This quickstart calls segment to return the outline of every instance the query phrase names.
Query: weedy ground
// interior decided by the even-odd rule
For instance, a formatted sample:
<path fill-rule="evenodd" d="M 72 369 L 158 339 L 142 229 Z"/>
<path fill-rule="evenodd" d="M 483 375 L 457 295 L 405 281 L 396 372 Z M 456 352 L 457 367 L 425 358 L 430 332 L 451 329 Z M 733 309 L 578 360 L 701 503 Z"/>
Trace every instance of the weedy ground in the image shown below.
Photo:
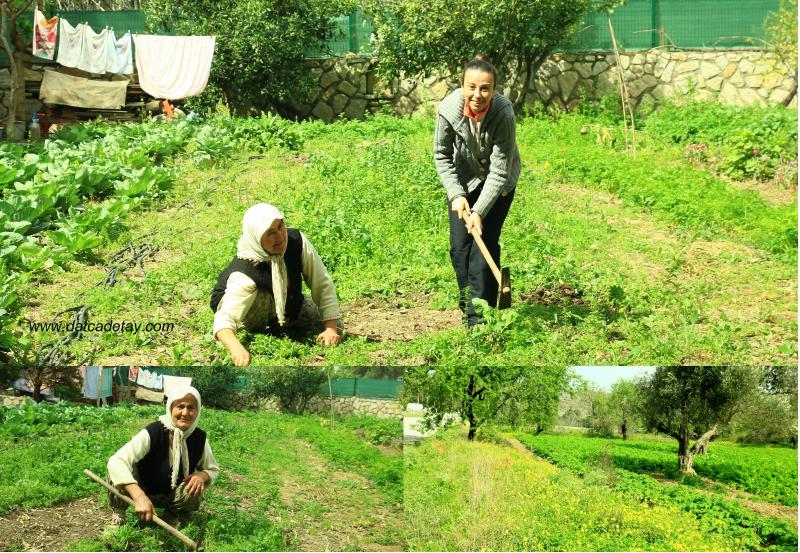
<path fill-rule="evenodd" d="M 486 440 L 468 441 L 463 427 L 442 431 L 405 451 L 405 507 L 408 549 L 414 551 L 514 550 L 653 551 L 700 551 L 797 550 L 797 524 L 782 516 L 765 516 L 740 504 L 737 500 L 704 493 L 685 481 L 657 482 L 652 477 L 615 467 L 616 455 L 611 455 L 609 460 L 575 461 L 576 470 L 568 462 L 550 462 L 527 449 L 538 438 L 527 435 L 499 439 L 497 432 L 485 432 Z M 573 443 L 587 438 L 570 437 L 557 449 L 564 458 L 572 459 Z"/>
<path fill-rule="evenodd" d="M 244 211 L 255 202 L 272 202 L 284 211 L 288 224 L 304 231 L 318 249 L 337 286 L 348 333 L 340 347 L 326 349 L 314 343 L 314 334 L 294 339 L 264 335 L 242 335 L 257 364 L 527 364 L 797 364 L 797 187 L 773 195 L 747 171 L 761 158 L 742 161 L 733 146 L 713 143 L 722 135 L 698 136 L 697 129 L 714 124 L 708 118 L 680 133 L 653 115 L 652 132 L 639 132 L 636 156 L 624 151 L 622 139 L 602 140 L 609 122 L 603 113 L 576 113 L 554 117 L 521 117 L 517 130 L 524 169 L 502 237 L 502 263 L 512 270 L 513 308 L 488 314 L 488 325 L 470 334 L 461 324 L 454 276 L 450 265 L 446 201 L 431 156 L 432 117 L 401 119 L 379 115 L 365 122 L 305 123 L 292 127 L 303 138 L 296 150 L 273 148 L 255 156 L 245 152 L 211 165 L 193 166 L 188 160 L 170 194 L 155 207 L 132 214 L 118 236 L 98 250 L 100 258 L 145 238 L 160 248 L 157 256 L 145 264 L 146 280 L 131 271 L 108 291 L 97 285 L 106 276 L 101 264 L 77 264 L 22 286 L 28 320 L 45 321 L 68 306 L 90 304 L 92 321 L 175 322 L 170 333 L 92 333 L 71 345 L 78 360 L 94 351 L 93 360 L 107 364 L 228 364 L 227 352 L 211 337 L 213 316 L 208 304 L 217 275 L 233 257 Z M 693 139 L 709 142 L 709 159 L 686 154 Z M 56 336 L 43 332 L 32 335 L 34 347 Z M 748 116 L 757 122 L 766 117 L 758 113 Z"/>
<path fill-rule="evenodd" d="M 297 550 L 400 551 L 404 546 L 402 531 L 402 490 L 401 423 L 360 418 L 330 421 L 326 418 L 204 409 L 200 426 L 206 431 L 221 469 L 219 480 L 207 490 L 200 512 L 178 528 L 194 540 L 204 531 L 203 545 L 207 551 L 290 551 Z M 100 487 L 81 474 L 84 467 L 104 476 L 106 459 L 142 428 L 157 417 L 160 410 L 137 407 L 114 407 L 106 419 L 55 423 L 56 432 L 42 429 L 39 434 L 22 436 L 2 435 L 0 446 L 0 550 L 121 551 L 185 551 L 184 544 L 152 524 L 142 525 L 129 508 L 124 526 L 117 528 L 106 527 L 111 513 Z"/>

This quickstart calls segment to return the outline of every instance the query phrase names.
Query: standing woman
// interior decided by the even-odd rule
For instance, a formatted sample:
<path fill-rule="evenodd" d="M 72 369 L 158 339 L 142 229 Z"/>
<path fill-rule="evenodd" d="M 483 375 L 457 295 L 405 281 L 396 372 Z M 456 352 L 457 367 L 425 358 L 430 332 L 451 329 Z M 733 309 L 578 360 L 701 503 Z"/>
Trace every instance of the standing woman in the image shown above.
<path fill-rule="evenodd" d="M 500 266 L 500 232 L 510 208 L 520 173 L 520 157 L 516 142 L 515 117 L 512 104 L 507 98 L 496 92 L 496 70 L 486 56 L 479 55 L 466 64 L 462 79 L 462 87 L 449 94 L 440 104 L 434 139 L 434 159 L 437 170 L 448 196 L 450 208 L 450 254 L 460 292 L 459 305 L 470 328 L 483 322 L 471 299 L 478 298 L 486 300 L 491 307 L 497 304 L 498 283 L 479 248 L 474 243 L 470 230 L 474 227 L 481 236 L 497 265 Z"/>

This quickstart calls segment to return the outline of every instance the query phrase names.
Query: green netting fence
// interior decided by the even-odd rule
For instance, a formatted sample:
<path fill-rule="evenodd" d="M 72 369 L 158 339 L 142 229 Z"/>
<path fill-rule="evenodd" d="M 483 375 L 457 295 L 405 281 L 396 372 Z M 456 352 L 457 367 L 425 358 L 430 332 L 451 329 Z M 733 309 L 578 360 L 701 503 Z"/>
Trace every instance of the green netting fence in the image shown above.
<path fill-rule="evenodd" d="M 399 391 L 402 385 L 402 381 L 355 378 L 338 378 L 331 380 L 332 395 L 335 397 L 344 397 L 381 398 L 393 399 L 399 397 Z M 329 396 L 330 392 L 326 381 L 320 387 L 319 396 Z"/>
<path fill-rule="evenodd" d="M 617 9 L 611 18 L 620 47 L 625 50 L 639 50 L 660 47 L 671 49 L 715 49 L 759 47 L 764 37 L 764 23 L 768 15 L 779 8 L 780 0 L 629 0 L 625 5 Z M 369 17 L 357 10 L 350 14 L 338 17 L 333 22 L 333 36 L 321 50 L 308 50 L 307 57 L 335 57 L 351 52 L 362 55 L 371 55 L 374 26 Z M 122 11 L 67 11 L 45 14 L 46 16 L 59 15 L 74 25 L 87 22 L 96 32 L 106 27 L 112 27 L 119 36 L 129 30 L 133 33 L 146 33 L 146 16 L 141 10 Z M 566 52 L 589 51 L 608 51 L 613 49 L 606 16 L 592 11 L 584 16 L 575 36 L 561 45 L 557 50 Z M 7 65 L 7 56 L 0 50 L 0 65 Z M 44 64 L 49 60 L 33 59 Z M 32 19 L 32 13 L 22 16 Z"/>
<path fill-rule="evenodd" d="M 760 47 L 764 36 L 764 23 L 768 15 L 779 8 L 780 0 L 630 0 L 610 17 L 619 46 L 625 50 L 638 50 L 662 47 L 673 49 L 714 49 Z M 596 12 L 585 14 L 575 37 L 565 42 L 559 50 L 570 51 L 609 51 L 613 48 L 607 16 Z"/>

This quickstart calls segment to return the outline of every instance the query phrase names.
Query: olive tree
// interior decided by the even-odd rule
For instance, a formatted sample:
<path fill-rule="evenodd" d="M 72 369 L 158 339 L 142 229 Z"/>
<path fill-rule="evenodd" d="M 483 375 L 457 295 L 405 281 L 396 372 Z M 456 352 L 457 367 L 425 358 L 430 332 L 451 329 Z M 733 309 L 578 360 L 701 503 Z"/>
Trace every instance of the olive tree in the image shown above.
<path fill-rule="evenodd" d="M 366 0 L 366 8 L 375 23 L 375 51 L 380 60 L 377 69 L 378 74 L 385 79 L 395 78 L 401 75 L 426 77 L 436 74 L 454 77 L 464 65 L 479 52 L 488 55 L 500 73 L 497 79 L 520 93 L 511 98 L 517 111 L 523 106 L 534 75 L 560 42 L 570 36 L 590 4 L 590 0 L 482 0 L 471 2 L 453 2 L 442 0 Z"/>
<path fill-rule="evenodd" d="M 763 376 L 759 369 L 747 367 L 660 367 L 648 378 L 642 379 L 639 386 L 641 398 L 641 414 L 648 429 L 666 434 L 678 440 L 678 465 L 681 473 L 695 475 L 692 465 L 696 455 L 704 452 L 708 445 L 743 407 L 748 397 L 757 391 Z"/>
<path fill-rule="evenodd" d="M 445 425 L 450 421 L 449 415 L 456 414 L 468 424 L 468 439 L 473 440 L 479 427 L 488 422 L 509 422 L 519 426 L 525 425 L 537 432 L 551 424 L 556 416 L 559 397 L 569 384 L 569 370 L 562 367 L 514 367 L 500 368 L 478 367 L 469 368 L 441 367 L 430 369 L 426 367 L 414 367 L 407 370 L 404 382 L 403 395 L 405 399 L 420 399 L 427 409 L 423 424 L 429 428 Z"/>

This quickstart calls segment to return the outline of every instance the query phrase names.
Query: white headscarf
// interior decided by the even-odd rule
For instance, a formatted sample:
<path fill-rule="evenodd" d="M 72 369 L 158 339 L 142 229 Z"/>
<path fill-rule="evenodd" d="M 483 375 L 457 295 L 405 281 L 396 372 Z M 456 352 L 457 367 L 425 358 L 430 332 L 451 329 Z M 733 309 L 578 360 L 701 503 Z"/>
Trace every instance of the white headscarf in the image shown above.
<path fill-rule="evenodd" d="M 166 405 L 166 414 L 159 417 L 159 421 L 169 430 L 173 432 L 171 459 L 171 465 L 172 469 L 171 478 L 171 488 L 174 489 L 177 485 L 177 480 L 180 467 L 183 467 L 184 476 L 188 476 L 189 466 L 188 447 L 186 440 L 192 433 L 197 426 L 200 418 L 201 406 L 201 398 L 199 393 L 193 386 L 179 386 L 172 391 L 168 397 Z M 187 395 L 191 395 L 197 400 L 197 415 L 192 424 L 185 432 L 176 426 L 171 414 L 172 403 L 181 399 Z"/>
<path fill-rule="evenodd" d="M 285 311 L 288 282 L 287 272 L 283 255 L 271 255 L 261 247 L 261 238 L 277 218 L 285 221 L 283 214 L 274 206 L 264 203 L 254 205 L 247 210 L 243 218 L 242 233 L 237 245 L 237 257 L 257 262 L 269 261 L 271 265 L 272 287 L 278 321 L 281 326 L 286 322 Z"/>

